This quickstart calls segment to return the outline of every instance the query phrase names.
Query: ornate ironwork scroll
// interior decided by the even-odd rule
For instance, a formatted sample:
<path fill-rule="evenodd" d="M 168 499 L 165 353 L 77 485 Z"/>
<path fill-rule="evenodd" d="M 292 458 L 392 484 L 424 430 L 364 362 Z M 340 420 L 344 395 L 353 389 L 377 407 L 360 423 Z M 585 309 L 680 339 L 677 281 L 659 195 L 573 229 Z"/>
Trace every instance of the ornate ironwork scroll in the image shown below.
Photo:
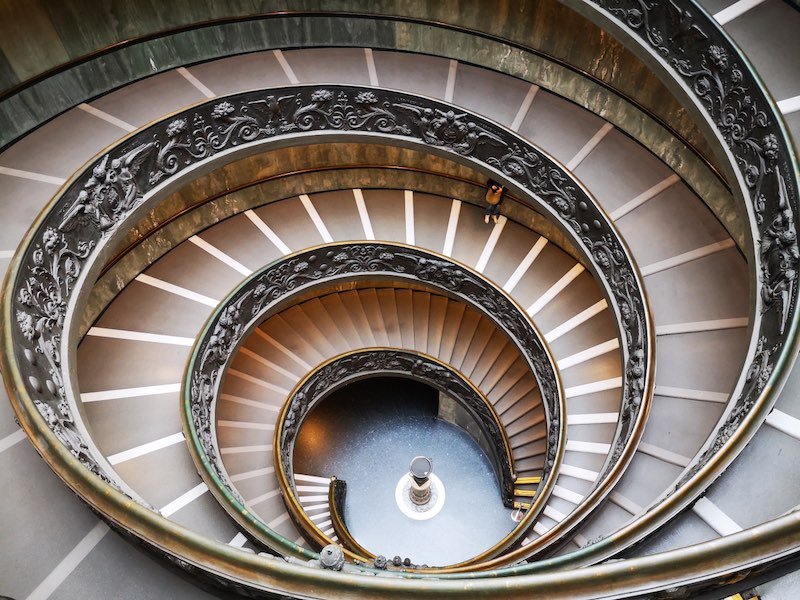
<path fill-rule="evenodd" d="M 743 373 L 725 416 L 700 456 L 695 459 L 673 489 L 679 489 L 697 474 L 728 442 L 757 405 L 770 404 L 787 373 L 786 362 L 793 359 L 791 348 L 796 342 L 799 253 L 796 224 L 798 209 L 798 170 L 796 161 L 777 109 L 739 51 L 716 23 L 691 0 L 592 0 L 662 61 L 676 79 L 684 83 L 698 105 L 706 112 L 711 123 L 730 152 L 740 173 L 745 197 L 749 200 L 756 261 L 758 312 L 752 328 L 757 347 Z"/>
<path fill-rule="evenodd" d="M 419 282 L 459 299 L 479 310 L 509 336 L 529 365 L 540 391 L 548 429 L 547 454 L 538 491 L 541 506 L 552 488 L 551 476 L 558 466 L 555 458 L 563 453 L 564 436 L 561 427 L 565 416 L 562 392 L 555 365 L 540 335 L 522 310 L 502 291 L 466 267 L 418 248 L 378 242 L 347 242 L 317 247 L 280 260 L 251 275 L 220 305 L 196 343 L 184 383 L 184 419 L 188 426 L 198 469 L 235 501 L 225 508 L 235 517 L 245 510 L 244 503 L 227 476 L 215 437 L 214 414 L 225 371 L 239 345 L 251 331 L 297 293 L 360 277 L 404 279 Z M 485 425 L 491 442 L 499 447 L 507 447 L 501 426 L 485 401 L 477 397 L 470 385 L 445 366 L 415 353 L 371 349 L 367 352 L 349 355 L 324 366 L 310 377 L 286 406 L 277 432 L 284 472 L 290 477 L 293 440 L 300 423 L 321 392 L 358 373 L 377 371 L 408 373 L 427 381 L 440 389 L 447 389 Z M 498 456 L 503 474 L 503 500 L 512 501 L 511 454 L 508 450 Z"/>
<path fill-rule="evenodd" d="M 480 117 L 436 101 L 404 93 L 348 86 L 303 87 L 299 86 L 238 94 L 202 104 L 130 136 L 69 182 L 26 238 L 4 294 L 4 321 L 16 323 L 5 346 L 5 357 L 20 401 L 31 418 L 51 429 L 61 442 L 91 471 L 111 483 L 113 476 L 104 471 L 102 457 L 91 455 L 75 425 L 76 390 L 63 384 L 71 366 L 64 362 L 76 344 L 65 329 L 80 302 L 80 290 L 87 285 L 107 244 L 140 214 L 159 190 L 193 168 L 209 162 L 222 153 L 227 161 L 236 149 L 274 142 L 292 144 L 312 135 L 320 142 L 324 134 L 386 136 L 387 140 L 418 144 L 491 168 L 541 210 L 549 213 L 572 237 L 594 271 L 602 278 L 612 307 L 620 319 L 624 369 L 622 417 L 612 444 L 619 450 L 638 440 L 643 428 L 651 371 L 650 323 L 640 283 L 627 252 L 607 218 L 586 191 L 557 163 L 515 134 Z M 602 470 L 597 485 L 620 476 L 615 464 L 621 452 L 615 452 Z M 437 274 L 437 263 L 421 265 L 431 279 L 448 275 Z M 555 416 L 549 427 L 563 430 L 566 425 Z M 559 457 L 552 454 L 546 458 L 549 469 Z M 773 296 L 781 298 L 781 288 L 775 281 Z M 767 254 L 773 263 L 779 258 L 773 253 Z"/>
<path fill-rule="evenodd" d="M 369 376 L 390 375 L 406 376 L 425 383 L 449 395 L 468 411 L 478 424 L 488 442 L 499 483 L 503 503 L 510 508 L 513 503 L 513 489 L 514 477 L 511 450 L 501 422 L 489 403 L 467 379 L 445 364 L 426 355 L 405 350 L 375 348 L 351 353 L 326 363 L 307 376 L 293 392 L 282 413 L 276 432 L 282 471 L 293 488 L 293 462 L 294 446 L 302 423 L 314 406 L 340 387 L 355 379 Z"/>

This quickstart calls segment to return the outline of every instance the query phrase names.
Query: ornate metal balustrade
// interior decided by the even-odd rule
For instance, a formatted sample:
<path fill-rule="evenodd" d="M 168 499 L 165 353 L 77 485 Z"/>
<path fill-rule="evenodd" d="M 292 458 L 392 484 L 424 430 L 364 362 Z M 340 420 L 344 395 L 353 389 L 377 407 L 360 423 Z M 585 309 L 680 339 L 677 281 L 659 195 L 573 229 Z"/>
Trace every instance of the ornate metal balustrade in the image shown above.
<path fill-rule="evenodd" d="M 674 485 L 626 527 L 578 552 L 518 570 L 526 572 L 575 566 L 599 561 L 642 539 L 645 535 L 678 514 L 726 468 L 749 441 L 771 409 L 797 355 L 798 301 L 798 269 L 800 265 L 796 220 L 798 212 L 798 163 L 780 112 L 746 58 L 716 22 L 692 0 L 670 0 L 662 2 L 643 0 L 568 0 L 564 3 L 619 32 L 622 38 L 636 41 L 649 61 L 673 81 L 714 132 L 725 151 L 748 214 L 752 247 L 750 266 L 754 294 L 750 346 L 743 370 L 725 411 L 713 433 Z"/>
<path fill-rule="evenodd" d="M 209 573 L 224 583 L 237 578 L 241 568 L 251 569 L 251 585 L 259 589 L 298 590 L 337 594 L 337 586 L 375 596 L 422 594 L 438 591 L 451 595 L 502 594 L 506 597 L 528 597 L 538 589 L 553 597 L 571 597 L 573 591 L 603 587 L 627 591 L 663 589 L 704 576 L 706 582 L 736 576 L 741 564 L 757 570 L 765 562 L 794 553 L 800 543 L 800 520 L 795 513 L 740 534 L 695 547 L 689 566 L 679 552 L 597 566 L 552 576 L 528 577 L 510 586 L 508 582 L 484 581 L 465 592 L 461 581 L 394 581 L 391 589 L 372 579 L 299 574 L 292 565 L 273 563 L 206 542 L 130 502 L 84 469 L 103 477 L 107 468 L 87 444 L 70 403 L 73 377 L 68 374 L 70 331 L 64 329 L 80 288 L 116 228 L 140 206 L 159 183 L 147 181 L 154 152 L 166 148 L 165 132 L 156 126 L 114 151 L 91 179 L 88 173 L 70 183 L 65 198 L 50 206 L 50 213 L 36 222 L 12 268 L 3 303 L 3 321 L 20 325 L 4 334 L 4 371 L 19 418 L 37 448 L 78 493 L 89 500 L 106 517 L 136 535 L 159 537 L 167 530 L 175 537 L 159 551 L 184 557 L 183 567 Z M 758 288 L 755 300 L 759 316 L 754 322 L 754 343 L 742 383 L 717 435 L 709 443 L 704 465 L 662 504 L 661 514 L 652 518 L 662 522 L 692 498 L 735 456 L 766 414 L 785 377 L 796 349 L 797 257 L 795 218 L 797 211 L 797 165 L 777 111 L 745 59 L 709 17 L 690 0 L 659 2 L 602 0 L 597 15 L 642 44 L 663 66 L 665 73 L 684 85 L 687 96 L 705 111 L 739 169 L 741 186 L 750 208 L 759 264 L 753 266 Z M 578 555 L 579 562 L 593 561 L 635 539 L 637 534 L 600 541 Z M 509 574 L 525 570 L 564 568 L 571 563 L 557 560 L 497 572 Z M 61 218 L 77 227 L 68 237 L 59 228 Z M 208 130 L 220 139 L 225 128 L 217 124 Z M 206 158 L 225 148 L 213 142 Z M 185 164 L 175 161 L 173 175 L 196 161 Z M 202 564 L 213 555 L 214 569 Z M 314 582 L 304 587 L 300 576 Z M 180 123 L 171 130 L 178 135 Z"/>
<path fill-rule="evenodd" d="M 515 476 L 511 446 L 501 421 L 488 399 L 462 374 L 450 366 L 424 353 L 393 348 L 366 348 L 333 358 L 306 375 L 294 389 L 281 410 L 273 444 L 275 463 L 280 469 L 279 482 L 284 483 L 294 492 L 294 447 L 304 420 L 317 404 L 343 386 L 362 378 L 384 376 L 401 376 L 420 381 L 448 395 L 462 406 L 477 424 L 491 452 L 490 456 L 499 484 L 501 500 L 506 507 L 512 508 Z M 549 445 L 558 445 L 558 440 L 551 439 Z"/>
<path fill-rule="evenodd" d="M 84 295 L 127 224 L 136 221 L 163 194 L 195 172 L 241 153 L 252 153 L 267 144 L 297 145 L 313 136 L 315 141 L 360 138 L 420 146 L 481 167 L 512 187 L 520 197 L 547 214 L 570 235 L 593 271 L 600 276 L 619 322 L 624 368 L 621 419 L 612 444 L 614 449 L 596 485 L 580 509 L 552 530 L 564 533 L 575 527 L 620 477 L 642 433 L 652 389 L 652 329 L 640 281 L 628 253 L 606 216 L 586 191 L 559 164 L 515 134 L 485 119 L 434 101 L 409 94 L 348 86 L 327 86 L 322 89 L 302 86 L 245 93 L 204 103 L 132 135 L 70 180 L 33 225 L 12 264 L 3 296 L 3 321 L 16 324 L 4 330 L 3 358 L 6 381 L 19 419 L 42 455 L 80 495 L 87 499 L 101 514 L 145 539 L 144 531 L 174 530 L 174 526 L 151 512 L 131 506 L 129 497 L 107 486 L 125 488 L 88 437 L 79 417 L 75 376 L 75 313 L 81 310 Z M 166 550 L 192 561 L 199 569 L 203 560 L 178 537 L 171 537 Z M 563 419 L 550 426 L 564 428 Z M 219 555 L 213 544 L 204 548 Z"/>
<path fill-rule="evenodd" d="M 755 245 L 755 264 L 750 266 L 756 275 L 756 319 L 753 325 L 753 339 L 757 341 L 724 422 L 699 458 L 676 485 L 683 485 L 730 439 L 762 397 L 763 390 L 777 391 L 783 374 L 772 372 L 787 361 L 782 351 L 796 343 L 799 252 L 795 219 L 798 209 L 797 162 L 781 117 L 749 64 L 722 30 L 693 1 L 648 2 L 644 0 L 600 0 L 595 3 L 621 23 L 657 55 L 692 94 L 694 100 L 707 114 L 739 171 L 741 192 L 749 204 L 751 232 Z"/>
<path fill-rule="evenodd" d="M 229 514 L 255 536 L 277 550 L 297 553 L 297 547 L 271 530 L 249 510 L 231 482 L 218 449 L 215 424 L 216 402 L 221 391 L 225 372 L 240 345 L 254 329 L 301 294 L 363 279 L 373 283 L 388 279 L 416 282 L 458 299 L 479 310 L 511 339 L 530 367 L 540 391 L 548 435 L 542 478 L 533 505 L 515 530 L 490 551 L 496 554 L 521 537 L 545 504 L 553 487 L 566 440 L 562 426 L 565 419 L 564 396 L 554 361 L 541 336 L 522 309 L 500 289 L 470 269 L 427 251 L 402 245 L 374 242 L 348 242 L 321 246 L 281 259 L 248 277 L 217 308 L 197 340 L 185 376 L 183 395 L 184 428 L 191 452 L 199 471 Z M 452 395 L 479 421 L 494 449 L 503 500 L 510 507 L 513 493 L 512 454 L 502 426 L 487 400 L 465 378 L 434 358 L 403 349 L 367 349 L 331 359 L 307 375 L 293 390 L 280 413 L 272 446 L 277 478 L 293 518 L 322 546 L 331 541 L 307 518 L 294 493 L 293 452 L 296 435 L 307 413 L 327 394 L 355 378 L 384 373 L 412 376 Z M 364 562 L 361 556 L 351 555 L 351 559 Z"/>

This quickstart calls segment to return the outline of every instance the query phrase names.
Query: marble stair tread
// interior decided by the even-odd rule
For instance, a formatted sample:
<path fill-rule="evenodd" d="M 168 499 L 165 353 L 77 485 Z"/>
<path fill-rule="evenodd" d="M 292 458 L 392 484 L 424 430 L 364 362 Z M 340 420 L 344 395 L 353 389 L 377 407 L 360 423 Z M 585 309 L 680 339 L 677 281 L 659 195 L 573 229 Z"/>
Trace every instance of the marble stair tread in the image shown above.
<path fill-rule="evenodd" d="M 376 290 L 377 300 L 381 315 L 381 321 L 385 329 L 388 343 L 393 347 L 402 347 L 402 337 L 400 331 L 400 325 L 395 289 L 391 288 L 383 288 Z"/>
<path fill-rule="evenodd" d="M 144 273 L 148 276 L 191 291 L 216 300 L 221 300 L 242 280 L 242 274 L 190 241 L 187 240 L 174 248 L 149 267 Z"/>
<path fill-rule="evenodd" d="M 325 355 L 318 350 L 303 337 L 295 334 L 295 330 L 291 326 L 282 316 L 279 315 L 270 319 L 259 327 L 268 335 L 277 341 L 283 346 L 305 361 L 309 364 L 317 363 L 325 360 Z"/>
<path fill-rule="evenodd" d="M 363 189 L 364 204 L 368 213 L 376 240 L 391 241 L 406 243 L 405 215 L 405 190 L 393 189 Z"/>
<path fill-rule="evenodd" d="M 86 418 L 93 426 L 93 441 L 104 456 L 111 456 L 179 433 L 182 428 L 180 414 L 175 408 L 180 403 L 180 395 L 178 391 L 142 397 L 119 398 L 108 402 L 92 402 L 84 404 L 83 409 Z M 135 423 L 135 427 L 121 425 Z"/>
<path fill-rule="evenodd" d="M 480 359 L 486 351 L 487 347 L 494 338 L 496 327 L 492 322 L 484 318 L 480 322 L 472 339 L 461 366 L 461 371 L 468 377 L 472 379 L 476 367 Z"/>
<path fill-rule="evenodd" d="M 263 424 L 274 425 L 277 421 L 279 414 L 280 406 L 264 401 L 259 398 L 243 398 L 251 402 L 247 404 L 226 398 L 222 398 L 217 402 L 216 409 L 216 413 L 217 419 L 232 422 L 254 423 Z"/>
<path fill-rule="evenodd" d="M 284 368 L 272 358 L 279 358 L 274 355 L 279 353 L 271 353 L 269 361 L 261 353 L 251 347 L 245 346 L 233 359 L 231 366 L 235 371 L 246 373 L 256 378 L 269 381 L 280 387 L 291 388 L 303 375 L 303 370 L 295 364 L 290 365 L 289 369 Z"/>
<path fill-rule="evenodd" d="M 78 108 L 72 108 L 54 119 L 42 125 L 18 140 L 0 154 L 0 166 L 57 178 L 67 179 L 90 159 L 125 135 L 127 131 L 100 119 Z M 58 185 L 49 184 L 53 195 L 58 191 Z"/>
<path fill-rule="evenodd" d="M 9 252 L 17 248 L 34 220 L 56 191 L 58 187 L 52 183 L 12 176 L 7 174 L 0 173 L 0 213 L 2 217 L 0 221 L 0 250 Z M 0 165 L 4 164 L 0 154 Z"/>
<path fill-rule="evenodd" d="M 459 63 L 456 74 L 453 99 L 455 103 L 471 110 L 476 110 L 489 118 L 507 126 L 512 123 L 530 88 L 531 84 L 522 80 L 511 77 L 480 67 Z"/>
<path fill-rule="evenodd" d="M 535 260 L 523 274 L 513 289 L 512 294 L 514 298 L 523 310 L 527 310 L 530 306 L 540 298 L 554 285 L 576 265 L 575 259 L 568 255 L 551 243 L 547 243 L 541 250 Z M 532 246 L 526 247 L 529 251 Z"/>
<path fill-rule="evenodd" d="M 81 393 L 95 392 L 179 383 L 191 349 L 183 346 L 91 336 L 87 336 L 79 347 L 78 380 Z"/>
<path fill-rule="evenodd" d="M 612 130 L 605 136 L 588 156 L 573 171 L 586 186 L 605 210 L 610 212 L 618 208 L 623 204 L 645 192 L 671 175 L 672 171 L 656 157 L 648 152 L 642 152 L 642 147 L 635 141 L 618 130 Z"/>
<path fill-rule="evenodd" d="M 368 240 L 357 207 L 353 190 L 336 190 L 338 191 L 325 192 L 313 194 L 312 199 L 315 208 L 330 234 L 336 241 L 357 240 Z M 368 211 L 366 217 L 370 217 Z"/>
<path fill-rule="evenodd" d="M 332 83 L 331 75 L 335 73 L 335 82 L 364 85 L 370 85 L 369 76 L 365 54 L 363 48 L 309 48 L 298 50 L 287 50 L 282 53 L 301 83 L 314 82 L 325 82 Z"/>
<path fill-rule="evenodd" d="M 195 337 L 212 311 L 211 307 L 141 282 L 134 279 L 117 295 L 100 316 L 94 325 L 101 328 L 143 332 L 182 337 Z"/>
<path fill-rule="evenodd" d="M 344 302 L 341 294 L 328 294 L 318 299 L 333 320 L 337 325 L 350 348 L 357 348 L 365 344 Z"/>
<path fill-rule="evenodd" d="M 336 322 L 332 318 L 320 301 L 311 300 L 303 303 L 300 307 L 302 313 L 306 317 L 301 321 L 306 324 L 312 323 L 326 341 L 333 353 L 338 354 L 348 351 L 351 347 L 342 333 Z M 298 331 L 308 332 L 307 326 L 299 325 Z"/>
<path fill-rule="evenodd" d="M 253 212 L 263 221 L 292 252 L 322 244 L 324 240 L 310 218 L 300 199 L 295 197 L 256 208 Z"/>
<path fill-rule="evenodd" d="M 432 295 L 430 301 L 430 310 L 428 336 L 426 344 L 429 354 L 436 356 L 440 356 L 442 341 L 447 313 L 447 308 L 450 301 L 445 297 L 436 295 Z"/>
<path fill-rule="evenodd" d="M 656 326 L 690 322 L 707 321 L 736 318 L 746 318 L 749 313 L 749 303 L 747 297 L 737 291 L 746 279 L 747 269 L 738 252 L 731 248 L 670 269 L 656 273 L 645 278 L 645 285 L 650 297 Z"/>
<path fill-rule="evenodd" d="M 605 299 L 605 297 L 594 278 L 588 271 L 584 270 L 560 292 L 555 300 L 550 302 L 535 314 L 535 322 L 540 331 L 544 335 Z M 611 329 L 616 329 L 616 325 L 610 311 L 605 311 L 601 318 L 596 320 L 595 325 L 598 329 L 602 329 L 602 335 L 609 335 Z M 600 320 L 604 321 L 605 327 L 600 327 Z"/>
<path fill-rule="evenodd" d="M 724 26 L 725 30 L 742 49 L 754 66 L 774 98 L 779 101 L 800 94 L 800 82 L 797 75 L 800 70 L 800 42 L 797 35 L 797 29 L 799 24 L 797 7 L 779 0 L 765 0 Z"/>
<path fill-rule="evenodd" d="M 484 210 L 473 205 L 462 202 L 451 256 L 456 260 L 471 267 L 475 267 L 492 232 L 494 224 L 484 224 Z"/>
<path fill-rule="evenodd" d="M 445 96 L 450 66 L 450 61 L 442 57 L 413 53 L 373 50 L 373 56 L 380 84 L 391 89 L 400 89 L 435 98 L 443 99 Z"/>
<path fill-rule="evenodd" d="M 375 288 L 367 288 L 359 291 L 360 300 L 366 317 L 370 323 L 373 336 L 378 346 L 387 346 L 390 344 L 389 337 L 381 308 L 381 301 Z"/>
<path fill-rule="evenodd" d="M 679 181 L 616 220 L 615 223 L 641 268 L 711 244 L 722 242 L 731 238 L 717 218 L 691 190 L 687 185 Z"/>
<path fill-rule="evenodd" d="M 282 257 L 281 251 L 270 241 L 266 237 L 246 215 L 241 213 L 232 217 L 225 219 L 202 231 L 198 236 L 216 248 L 251 270 L 256 271 Z"/>
<path fill-rule="evenodd" d="M 519 128 L 519 133 L 544 149 L 559 161 L 565 164 L 574 157 L 605 123 L 603 119 L 573 102 L 543 89 L 539 89 L 528 111 Z M 552 125 L 558 123 L 557 128 Z"/>
<path fill-rule="evenodd" d="M 495 329 L 491 340 L 472 373 L 471 378 L 475 384 L 490 390 L 508 370 L 519 355 L 518 351 L 505 335 Z"/>
<path fill-rule="evenodd" d="M 359 292 L 355 290 L 350 290 L 340 294 L 342 302 L 348 313 L 356 331 L 361 339 L 362 344 L 368 347 L 373 347 L 377 345 L 377 341 L 365 313 L 363 304 Z M 403 324 L 401 322 L 401 332 L 403 328 Z"/>
<path fill-rule="evenodd" d="M 607 353 L 560 371 L 563 384 L 565 388 L 587 384 L 598 381 L 602 381 L 622 376 L 622 366 L 619 354 L 616 352 L 609 352 Z"/>
<path fill-rule="evenodd" d="M 452 361 L 456 343 L 462 327 L 464 317 L 470 314 L 468 308 L 462 303 L 449 302 L 445 314 L 445 322 L 442 333 L 442 339 L 439 350 L 439 355 L 444 361 L 449 363 Z"/>
<path fill-rule="evenodd" d="M 100 110 L 136 127 L 140 127 L 192 104 L 206 99 L 203 94 L 175 70 L 157 74 L 125 86 L 91 101 L 91 105 Z"/>
<path fill-rule="evenodd" d="M 215 93 L 220 96 L 258 87 L 269 87 L 287 85 L 289 81 L 273 52 L 269 50 L 238 55 L 205 62 L 189 67 L 189 72 Z"/>
<path fill-rule="evenodd" d="M 414 328 L 414 348 L 419 351 L 424 353 L 428 353 L 428 337 L 430 314 L 430 304 L 431 294 L 427 292 L 414 291 L 412 295 L 412 307 Z"/>

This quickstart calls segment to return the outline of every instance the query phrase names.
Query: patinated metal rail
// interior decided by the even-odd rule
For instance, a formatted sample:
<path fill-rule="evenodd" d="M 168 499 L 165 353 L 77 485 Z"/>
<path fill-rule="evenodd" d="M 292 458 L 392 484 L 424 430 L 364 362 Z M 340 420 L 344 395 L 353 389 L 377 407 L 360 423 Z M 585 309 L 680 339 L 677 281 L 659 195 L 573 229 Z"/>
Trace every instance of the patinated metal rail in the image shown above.
<path fill-rule="evenodd" d="M 13 262 L 3 298 L 3 319 L 16 325 L 4 331 L 4 368 L 20 421 L 53 467 L 102 514 L 133 533 L 175 528 L 156 515 L 134 507 L 122 483 L 88 438 L 77 412 L 74 364 L 76 315 L 87 290 L 125 224 L 141 216 L 160 196 L 199 169 L 272 144 L 293 145 L 308 139 L 367 139 L 419 146 L 476 165 L 507 183 L 522 199 L 548 215 L 568 233 L 602 283 L 619 322 L 624 369 L 622 416 L 612 445 L 614 449 L 583 509 L 559 528 L 567 532 L 604 497 L 631 458 L 643 429 L 652 388 L 652 330 L 640 280 L 626 249 L 607 218 L 588 193 L 563 168 L 538 149 L 503 127 L 447 105 L 409 94 L 349 86 L 297 87 L 245 93 L 201 104 L 130 136 L 72 178 L 33 226 Z M 172 539 L 165 551 L 199 566 L 204 560 L 182 552 L 184 540 Z M 548 426 L 563 431 L 564 420 L 553 417 Z M 550 456 L 551 465 L 557 464 L 558 456 Z"/>

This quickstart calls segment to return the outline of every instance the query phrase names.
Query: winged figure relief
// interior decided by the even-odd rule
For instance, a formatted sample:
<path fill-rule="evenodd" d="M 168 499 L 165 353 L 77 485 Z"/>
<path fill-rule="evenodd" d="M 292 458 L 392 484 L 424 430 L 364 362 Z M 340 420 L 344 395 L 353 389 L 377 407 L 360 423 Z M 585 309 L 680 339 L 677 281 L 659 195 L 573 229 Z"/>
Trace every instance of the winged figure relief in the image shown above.
<path fill-rule="evenodd" d="M 105 155 L 94 168 L 91 176 L 70 207 L 66 210 L 58 229 L 65 232 L 92 223 L 101 231 L 105 231 L 113 227 L 121 215 L 126 213 L 132 208 L 138 197 L 138 187 L 134 178 L 154 147 L 154 143 L 150 142 L 138 146 L 120 157 L 109 160 L 109 154 Z"/>
<path fill-rule="evenodd" d="M 672 27 L 671 31 L 675 32 L 670 35 L 669 40 L 676 44 L 679 51 L 683 52 L 688 44 L 707 39 L 707 35 L 702 30 L 696 23 L 694 16 L 690 11 L 685 9 L 678 5 L 672 0 L 667 5 L 669 10 L 667 11 Z"/>

